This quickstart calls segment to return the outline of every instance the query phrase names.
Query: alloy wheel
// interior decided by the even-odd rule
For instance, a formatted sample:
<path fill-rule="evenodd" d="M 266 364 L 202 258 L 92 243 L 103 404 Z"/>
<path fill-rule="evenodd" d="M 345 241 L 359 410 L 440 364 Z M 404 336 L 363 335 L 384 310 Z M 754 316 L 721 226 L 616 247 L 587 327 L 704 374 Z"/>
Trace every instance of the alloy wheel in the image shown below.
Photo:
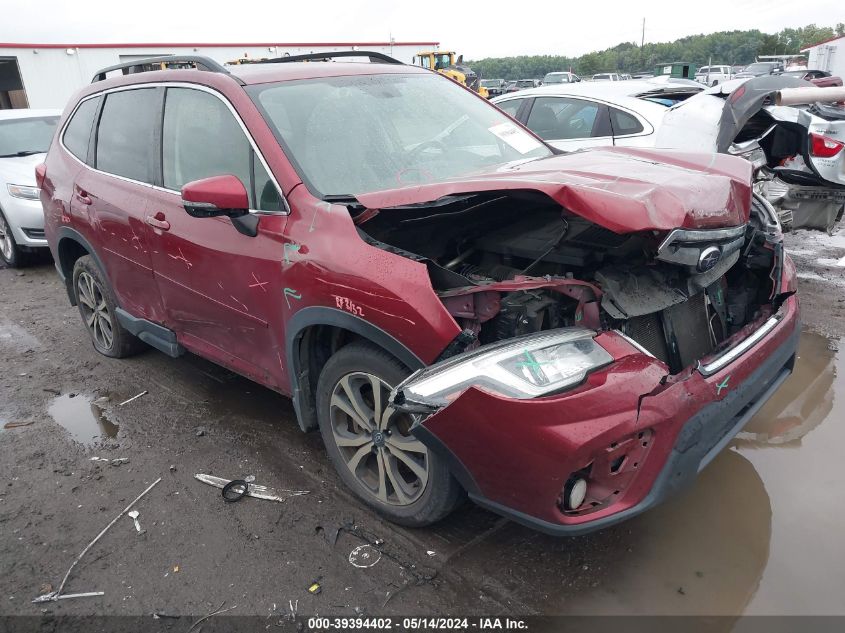
<path fill-rule="evenodd" d="M 2 214 L 0 214 L 0 251 L 6 261 L 10 261 L 12 257 L 13 245 L 12 241 L 11 230 Z"/>
<path fill-rule="evenodd" d="M 392 387 L 375 375 L 362 372 L 353 372 L 342 377 L 333 388 L 330 403 L 330 420 L 332 435 L 344 462 L 358 482 L 378 500 L 389 505 L 406 506 L 418 500 L 423 493 L 429 480 L 429 458 L 427 448 L 410 433 L 412 418 L 388 405 L 388 398 Z"/>
<path fill-rule="evenodd" d="M 114 336 L 112 316 L 100 286 L 93 276 L 86 272 L 82 272 L 79 276 L 77 281 L 78 299 L 83 318 L 97 346 L 104 350 L 108 350 L 112 347 Z"/>

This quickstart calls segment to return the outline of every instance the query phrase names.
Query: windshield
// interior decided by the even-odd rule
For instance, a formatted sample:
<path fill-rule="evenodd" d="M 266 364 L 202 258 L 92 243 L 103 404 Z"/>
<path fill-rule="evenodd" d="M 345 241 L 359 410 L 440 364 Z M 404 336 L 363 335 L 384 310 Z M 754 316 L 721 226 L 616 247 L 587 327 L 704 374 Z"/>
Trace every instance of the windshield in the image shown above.
<path fill-rule="evenodd" d="M 410 75 L 393 74 L 332 77 L 256 85 L 247 89 L 309 189 L 318 197 L 352 195 L 459 177 L 482 170 L 486 171 L 509 162 L 548 156 L 551 151 L 495 107 L 442 76 L 427 73 Z"/>
<path fill-rule="evenodd" d="M 569 83 L 569 76 L 565 73 L 550 73 L 545 76 L 543 80 L 544 84 L 548 84 Z"/>
<path fill-rule="evenodd" d="M 0 120 L 0 157 L 20 156 L 47 152 L 60 117 L 54 116 L 48 117 L 35 117 L 7 120 Z"/>
<path fill-rule="evenodd" d="M 482 80 L 481 84 L 485 87 L 490 88 L 495 88 L 500 86 L 501 82 L 500 80 L 492 79 L 488 80 Z"/>

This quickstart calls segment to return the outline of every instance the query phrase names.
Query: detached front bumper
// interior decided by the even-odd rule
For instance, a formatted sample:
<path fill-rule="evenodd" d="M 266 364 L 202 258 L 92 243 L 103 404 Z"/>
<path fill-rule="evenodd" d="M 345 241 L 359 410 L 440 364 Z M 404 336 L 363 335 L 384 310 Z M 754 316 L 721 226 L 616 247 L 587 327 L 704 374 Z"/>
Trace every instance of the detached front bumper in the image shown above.
<path fill-rule="evenodd" d="M 742 354 L 721 368 L 704 358 L 712 371 L 691 370 L 667 379 L 667 367 L 613 331 L 599 334 L 595 340 L 614 356 L 614 363 L 589 375 L 583 384 L 563 394 L 528 400 L 514 400 L 471 388 L 414 428 L 414 435 L 451 464 L 453 472 L 476 503 L 533 528 L 555 535 L 576 535 L 603 528 L 640 514 L 693 482 L 696 476 L 732 439 L 792 372 L 800 329 L 798 301 L 794 295 L 786 299 L 766 333 Z M 561 499 L 564 489 L 575 474 L 588 480 L 588 499 L 575 510 L 566 510 Z"/>

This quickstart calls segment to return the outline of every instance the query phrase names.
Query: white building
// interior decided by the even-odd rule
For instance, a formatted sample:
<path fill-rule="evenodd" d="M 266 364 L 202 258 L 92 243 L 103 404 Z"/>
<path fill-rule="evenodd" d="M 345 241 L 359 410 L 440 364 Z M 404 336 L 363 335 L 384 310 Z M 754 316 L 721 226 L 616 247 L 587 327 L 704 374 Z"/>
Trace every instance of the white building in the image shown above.
<path fill-rule="evenodd" d="M 71 95 L 84 85 L 90 83 L 95 73 L 102 68 L 139 59 L 175 54 L 207 56 L 221 63 L 243 58 L 256 59 L 344 50 L 364 50 L 384 53 L 409 64 L 417 51 L 437 49 L 439 42 L 388 42 L 295 43 L 242 43 L 222 44 L 200 43 L 104 44 L 48 44 L 0 43 L 0 109 L 19 107 L 46 108 L 63 108 Z"/>
<path fill-rule="evenodd" d="M 800 52 L 808 54 L 808 68 L 814 70 L 819 70 L 828 71 L 833 75 L 845 78 L 845 35 L 843 35 L 815 44 L 804 49 Z"/>

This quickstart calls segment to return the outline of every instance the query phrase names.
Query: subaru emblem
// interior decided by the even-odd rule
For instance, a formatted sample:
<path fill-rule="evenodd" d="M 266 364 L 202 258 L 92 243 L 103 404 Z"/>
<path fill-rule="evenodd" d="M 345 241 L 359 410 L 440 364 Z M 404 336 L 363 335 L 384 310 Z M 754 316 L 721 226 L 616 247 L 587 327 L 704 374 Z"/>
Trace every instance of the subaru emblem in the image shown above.
<path fill-rule="evenodd" d="M 702 251 L 699 258 L 697 267 L 700 272 L 706 272 L 714 268 L 721 258 L 721 252 L 719 248 L 715 246 L 710 246 Z"/>

